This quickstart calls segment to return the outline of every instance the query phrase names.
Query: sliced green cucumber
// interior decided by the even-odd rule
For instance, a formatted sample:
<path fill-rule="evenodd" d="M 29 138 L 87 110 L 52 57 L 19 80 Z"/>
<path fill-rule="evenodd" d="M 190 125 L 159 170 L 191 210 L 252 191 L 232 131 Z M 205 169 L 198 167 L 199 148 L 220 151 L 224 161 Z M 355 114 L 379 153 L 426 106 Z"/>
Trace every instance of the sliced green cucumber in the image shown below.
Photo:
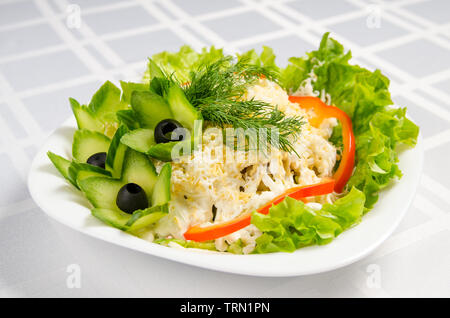
<path fill-rule="evenodd" d="M 136 117 L 141 127 L 146 128 L 154 129 L 157 124 L 161 121 L 165 119 L 173 118 L 171 111 L 168 104 L 162 97 L 150 91 L 146 92 L 142 91 L 133 91 L 131 98 L 131 106 L 136 113 Z"/>
<path fill-rule="evenodd" d="M 102 221 L 110 225 L 123 231 L 133 232 L 137 230 L 141 229 L 155 223 L 160 219 L 168 213 L 162 212 L 161 209 L 155 209 L 151 208 L 137 211 L 132 215 L 116 210 L 103 209 L 99 208 L 95 208 L 91 210 L 92 215 L 93 215 Z M 135 215 L 136 215 L 135 219 L 131 222 L 130 222 Z"/>
<path fill-rule="evenodd" d="M 106 161 L 106 167 L 111 171 L 114 178 L 119 178 L 121 177 L 124 158 L 127 148 L 128 147 L 121 142 L 121 138 L 128 132 L 128 128 L 125 126 L 120 126 L 115 133 L 108 149 Z"/>
<path fill-rule="evenodd" d="M 128 221 L 126 225 L 130 227 L 129 230 L 133 231 L 137 230 L 152 224 L 158 221 L 162 217 L 168 213 L 168 204 L 161 206 L 156 206 L 142 210 L 135 211 L 131 217 Z"/>
<path fill-rule="evenodd" d="M 121 92 L 119 88 L 109 81 L 106 81 L 94 95 L 91 100 L 88 106 L 90 110 L 95 117 L 103 121 L 115 120 L 115 113 L 120 110 L 127 109 L 129 104 L 122 100 L 121 99 Z"/>
<path fill-rule="evenodd" d="M 115 113 L 120 125 L 124 125 L 130 130 L 138 129 L 140 126 L 137 120 L 135 113 L 132 109 L 129 109 L 125 110 L 121 110 Z"/>
<path fill-rule="evenodd" d="M 120 110 L 125 110 L 129 108 L 128 104 L 129 103 L 121 99 L 121 90 L 107 80 L 93 96 L 88 106 L 80 105 L 75 99 L 71 98 L 69 100 L 79 129 L 86 129 L 112 135 L 115 129 L 115 126 L 117 122 L 116 112 Z"/>
<path fill-rule="evenodd" d="M 153 213 L 141 217 L 138 219 L 130 226 L 129 227 L 128 231 L 135 231 L 141 229 L 157 222 L 158 221 L 168 213 L 165 212 L 158 211 L 154 212 L 151 212 Z"/>
<path fill-rule="evenodd" d="M 125 225 L 129 220 L 131 216 L 131 215 L 123 212 L 119 210 L 113 210 L 101 208 L 95 208 L 91 210 L 92 215 L 93 215 L 102 221 L 114 227 L 124 231 L 127 231 L 129 227 Z"/>
<path fill-rule="evenodd" d="M 147 83 L 137 83 L 120 81 L 120 83 L 122 90 L 122 100 L 127 103 L 130 104 L 131 100 L 131 95 L 133 91 L 149 91 L 149 84 Z"/>
<path fill-rule="evenodd" d="M 158 94 L 160 96 L 165 97 L 169 88 L 171 84 L 169 80 L 167 78 L 155 77 L 150 81 L 150 85 L 149 90 L 154 93 Z"/>
<path fill-rule="evenodd" d="M 72 111 L 76 119 L 78 128 L 80 129 L 84 129 L 101 132 L 104 130 L 103 125 L 99 120 L 95 118 L 95 115 L 91 112 L 89 108 L 83 105 L 80 105 L 74 98 L 69 98 L 70 103 L 71 105 Z"/>
<path fill-rule="evenodd" d="M 88 158 L 94 154 L 102 152 L 107 152 L 110 144 L 110 139 L 101 133 L 93 131 L 83 129 L 81 130 L 77 130 L 74 135 L 72 149 L 72 154 L 74 159 L 79 162 L 86 162 Z"/>
<path fill-rule="evenodd" d="M 91 165 L 86 163 L 82 163 L 72 162 L 68 169 L 69 173 L 69 178 L 74 181 L 77 185 L 79 188 L 80 181 L 90 177 L 97 176 L 104 176 L 111 177 L 111 173 L 108 171 L 99 167 Z"/>
<path fill-rule="evenodd" d="M 171 170 L 172 172 L 171 164 L 166 162 L 162 168 L 153 189 L 152 198 L 151 203 L 152 201 L 152 206 L 161 206 L 169 202 L 170 200 Z"/>
<path fill-rule="evenodd" d="M 123 167 L 122 180 L 124 184 L 129 183 L 135 183 L 139 185 L 145 192 L 147 196 L 149 203 L 151 202 L 152 195 L 154 187 L 158 177 L 154 165 L 150 160 L 147 155 L 143 154 L 132 149 L 128 148 L 126 152 L 125 157 L 123 161 Z"/>
<path fill-rule="evenodd" d="M 78 187 L 75 181 L 70 178 L 69 175 L 69 168 L 72 162 L 64 158 L 49 151 L 48 150 L 47 155 L 60 174 L 73 185 L 76 187 Z"/>
<path fill-rule="evenodd" d="M 147 153 L 154 144 L 155 146 L 154 134 L 154 130 L 150 129 L 142 128 L 131 131 L 127 133 L 121 138 L 121 142 L 131 148 L 139 152 Z"/>
<path fill-rule="evenodd" d="M 148 152 L 147 151 L 148 155 L 156 159 L 167 162 L 171 161 L 189 153 L 193 148 L 194 143 L 191 139 L 179 142 L 174 142 L 162 143 L 152 146 Z M 176 148 L 180 151 L 174 151 L 174 147 L 178 147 Z"/>
<path fill-rule="evenodd" d="M 124 184 L 121 180 L 118 180 L 106 177 L 91 177 L 84 179 L 79 182 L 80 189 L 83 191 L 87 198 L 95 208 L 106 209 L 117 211 L 120 211 L 116 204 L 117 195 L 119 191 Z"/>
<path fill-rule="evenodd" d="M 174 118 L 176 120 L 182 124 L 185 127 L 191 130 L 195 129 L 194 128 L 194 121 L 202 119 L 201 113 L 188 101 L 182 89 L 176 84 L 170 86 L 167 93 L 167 101 Z"/>

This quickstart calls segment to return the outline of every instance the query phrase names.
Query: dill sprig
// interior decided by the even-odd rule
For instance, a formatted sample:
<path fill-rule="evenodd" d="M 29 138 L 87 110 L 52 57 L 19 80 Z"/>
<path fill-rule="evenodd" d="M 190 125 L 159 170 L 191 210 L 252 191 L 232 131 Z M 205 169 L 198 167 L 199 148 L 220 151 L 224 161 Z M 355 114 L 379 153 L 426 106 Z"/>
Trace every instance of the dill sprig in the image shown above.
<path fill-rule="evenodd" d="M 204 118 L 209 121 L 219 125 L 221 127 L 225 127 L 229 125 L 235 128 L 254 129 L 259 142 L 261 135 L 260 128 L 265 128 L 266 139 L 272 146 L 288 152 L 295 152 L 293 147 L 289 138 L 295 137 L 299 132 L 303 123 L 301 117 L 286 117 L 284 113 L 267 103 L 258 100 L 238 101 L 231 100 L 223 101 L 217 102 L 212 101 L 208 103 L 199 105 L 199 108 Z M 273 134 L 272 128 L 277 128 L 277 134 Z"/>
<path fill-rule="evenodd" d="M 184 88 L 185 94 L 192 105 L 200 110 L 204 119 L 221 127 L 232 126 L 233 128 L 254 129 L 259 140 L 261 132 L 260 128 L 265 128 L 267 142 L 279 149 L 289 152 L 295 152 L 292 142 L 300 132 L 303 122 L 301 117 L 286 117 L 284 113 L 268 103 L 254 99 L 250 100 L 240 100 L 241 96 L 245 93 L 248 87 L 263 76 L 276 83 L 278 74 L 272 69 L 249 64 L 243 59 L 233 64 L 233 57 L 227 56 L 214 63 L 203 66 L 190 74 L 191 80 Z M 272 128 L 277 130 L 277 134 L 273 134 Z"/>
<path fill-rule="evenodd" d="M 195 107 L 210 100 L 221 100 L 236 99 L 244 94 L 248 86 L 253 83 L 259 78 L 263 76 L 272 81 L 276 82 L 278 75 L 274 69 L 248 64 L 248 59 L 242 59 L 233 64 L 233 57 L 227 56 L 211 64 L 203 65 L 196 71 L 192 71 L 190 74 L 191 81 L 184 89 L 187 97 Z"/>

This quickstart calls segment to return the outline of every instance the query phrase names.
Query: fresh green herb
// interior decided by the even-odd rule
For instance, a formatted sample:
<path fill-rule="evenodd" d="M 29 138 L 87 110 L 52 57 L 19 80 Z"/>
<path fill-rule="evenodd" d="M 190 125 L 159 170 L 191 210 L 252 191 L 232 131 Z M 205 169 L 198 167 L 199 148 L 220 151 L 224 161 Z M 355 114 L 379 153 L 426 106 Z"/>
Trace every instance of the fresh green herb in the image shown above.
<path fill-rule="evenodd" d="M 303 122 L 300 117 L 285 117 L 284 113 L 275 108 L 269 104 L 256 100 L 241 101 L 227 100 L 221 100 L 219 101 L 211 101 L 199 106 L 204 119 L 217 124 L 223 128 L 230 124 L 233 128 L 252 129 L 256 134 L 257 143 L 259 146 L 261 138 L 265 138 L 270 145 L 288 152 L 295 152 L 290 139 L 293 134 L 299 134 Z M 268 128 L 265 131 L 266 136 L 261 136 L 260 128 Z"/>
<path fill-rule="evenodd" d="M 248 59 L 242 59 L 234 63 L 233 57 L 229 56 L 225 56 L 217 61 L 209 64 L 202 65 L 196 71 L 191 71 L 189 84 L 185 88 L 185 92 L 188 99 L 196 106 L 212 99 L 219 100 L 226 100 L 238 98 L 244 94 L 248 86 L 257 81 L 257 79 L 263 76 L 272 81 L 276 82 L 278 75 L 276 71 L 270 68 L 247 64 Z"/>
<path fill-rule="evenodd" d="M 244 58 L 234 63 L 232 56 L 226 56 L 213 63 L 201 67 L 196 71 L 192 71 L 190 75 L 190 81 L 184 88 L 185 94 L 192 105 L 200 110 L 204 119 L 221 127 L 232 126 L 233 128 L 254 129 L 258 142 L 258 148 L 262 137 L 260 134 L 264 131 L 266 135 L 265 140 L 272 146 L 288 152 L 295 152 L 292 142 L 300 132 L 303 122 L 301 117 L 287 117 L 275 107 L 265 102 L 253 99 L 249 100 L 241 100 L 240 96 L 244 95 L 249 85 L 253 84 L 262 76 L 276 83 L 278 74 L 271 68 L 248 64 Z M 276 129 L 277 133 L 272 132 Z"/>

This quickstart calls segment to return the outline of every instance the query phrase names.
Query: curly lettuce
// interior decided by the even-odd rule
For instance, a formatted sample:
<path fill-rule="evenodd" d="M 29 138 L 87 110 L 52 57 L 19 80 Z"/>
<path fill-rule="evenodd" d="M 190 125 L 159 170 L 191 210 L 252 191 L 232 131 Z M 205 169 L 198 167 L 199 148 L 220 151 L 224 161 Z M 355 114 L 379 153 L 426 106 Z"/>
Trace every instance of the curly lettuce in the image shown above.
<path fill-rule="evenodd" d="M 351 188 L 353 189 L 344 197 L 331 204 L 324 205 L 320 211 L 314 210 L 306 205 L 302 202 L 288 197 L 277 205 L 272 207 L 267 215 L 255 212 L 252 217 L 251 222 L 264 233 L 256 239 L 256 246 L 255 253 L 286 252 L 292 252 L 302 247 L 313 245 L 323 245 L 329 243 L 346 229 L 358 223 L 363 215 L 365 198 L 364 194 L 355 188 Z"/>
<path fill-rule="evenodd" d="M 170 52 L 166 51 L 153 55 L 152 58 L 153 62 L 157 64 L 166 74 L 174 74 L 180 82 L 188 82 L 190 79 L 190 72 L 197 69 L 202 65 L 214 63 L 215 62 L 224 56 L 222 49 L 216 49 L 213 45 L 209 49 L 203 48 L 201 52 L 197 52 L 188 45 L 183 45 L 178 52 Z M 144 81 L 147 81 L 152 77 L 148 69 L 144 76 Z"/>

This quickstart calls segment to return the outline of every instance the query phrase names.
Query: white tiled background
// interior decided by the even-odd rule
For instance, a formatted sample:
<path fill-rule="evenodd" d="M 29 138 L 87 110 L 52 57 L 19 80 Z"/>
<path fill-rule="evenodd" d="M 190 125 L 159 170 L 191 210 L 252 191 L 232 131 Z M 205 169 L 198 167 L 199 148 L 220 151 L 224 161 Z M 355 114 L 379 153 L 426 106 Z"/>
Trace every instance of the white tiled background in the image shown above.
<path fill-rule="evenodd" d="M 254 0 L 179 0 L 157 1 L 83 0 L 0 0 L 0 296 L 175 296 L 196 297 L 203 296 L 278 297 L 329 296 L 345 297 L 356 296 L 450 296 L 450 147 L 450 0 L 399 0 L 395 1 L 343 0 L 276 1 Z M 161 50 L 175 50 L 185 42 L 197 49 L 207 45 L 223 47 L 230 53 L 268 45 L 274 48 L 280 64 L 285 64 L 289 55 L 299 56 L 316 47 L 324 31 L 331 31 L 332 35 L 353 51 L 354 61 L 370 68 L 379 68 L 391 78 L 393 98 L 397 104 L 408 107 L 409 113 L 420 125 L 426 148 L 424 174 L 414 202 L 399 228 L 375 253 L 363 260 L 340 270 L 313 276 L 292 278 L 263 278 L 239 276 L 193 268 L 110 245 L 80 234 L 48 219 L 32 201 L 27 191 L 26 180 L 31 160 L 45 137 L 71 115 L 67 98 L 71 96 L 86 103 L 104 79 L 138 79 L 145 67 L 145 58 Z M 77 263 L 81 269 L 82 284 L 80 289 L 66 288 L 67 266 Z M 70 3 L 78 5 L 81 10 L 81 28 L 68 28 L 68 23 L 75 8 Z M 372 268 L 379 269 L 380 285 L 370 285 Z"/>

